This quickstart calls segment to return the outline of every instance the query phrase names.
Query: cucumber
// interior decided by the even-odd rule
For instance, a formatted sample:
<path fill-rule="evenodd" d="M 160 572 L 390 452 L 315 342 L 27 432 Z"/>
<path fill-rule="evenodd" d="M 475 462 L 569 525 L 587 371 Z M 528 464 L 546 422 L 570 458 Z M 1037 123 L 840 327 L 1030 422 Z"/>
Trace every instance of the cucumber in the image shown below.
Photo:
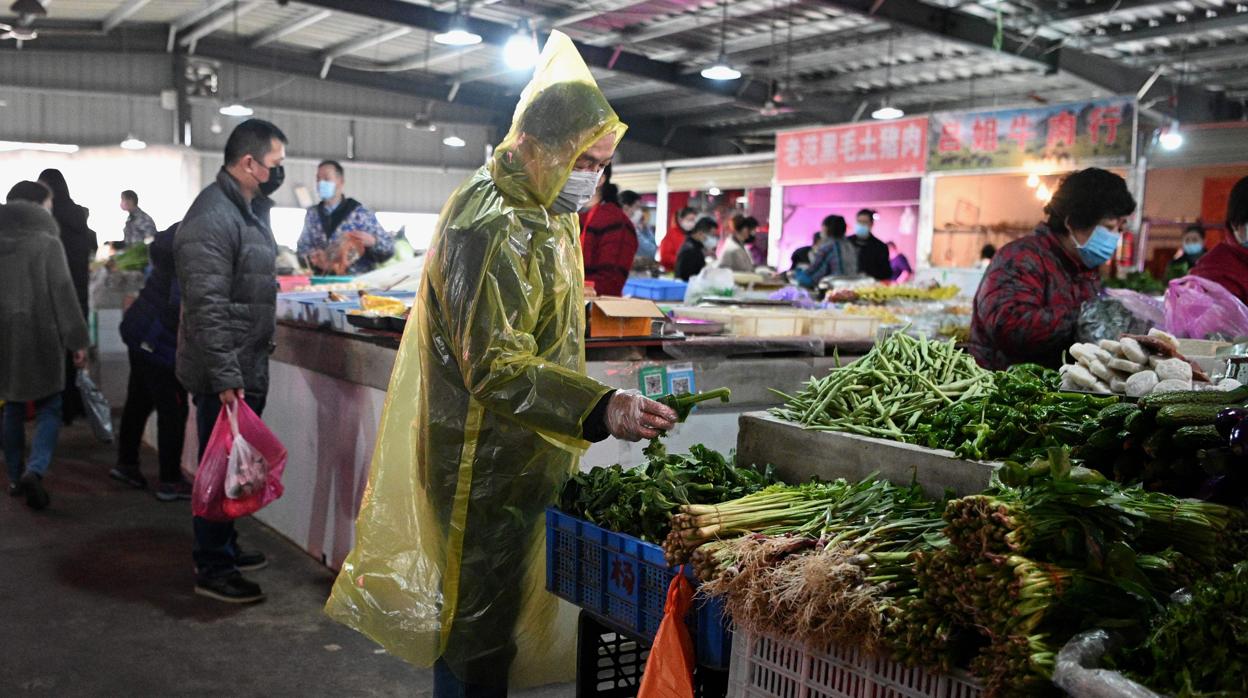
<path fill-rule="evenodd" d="M 1212 448 L 1224 444 L 1225 440 L 1218 434 L 1215 427 L 1210 425 L 1202 426 L 1185 426 L 1176 430 L 1172 439 L 1173 444 L 1178 448 L 1183 450 Z"/>
<path fill-rule="evenodd" d="M 1140 407 L 1146 410 L 1157 410 L 1165 406 L 1183 404 L 1224 405 L 1241 405 L 1248 400 L 1248 385 L 1229 391 L 1208 390 L 1204 391 L 1187 391 L 1173 392 L 1149 395 L 1141 398 L 1138 403 Z"/>
<path fill-rule="evenodd" d="M 1122 441 L 1119 437 L 1119 430 L 1115 428 L 1105 428 L 1096 432 L 1089 437 L 1087 442 L 1089 447 L 1099 451 L 1103 451 L 1121 448 Z"/>
<path fill-rule="evenodd" d="M 1142 410 L 1138 410 L 1133 414 L 1128 416 L 1123 425 L 1124 429 L 1134 436 L 1142 436 L 1149 432 L 1155 424 L 1153 419 L 1149 418 L 1147 414 Z"/>
<path fill-rule="evenodd" d="M 1212 427 L 1217 414 L 1226 406 L 1221 404 L 1190 404 L 1181 404 L 1169 405 L 1159 409 L 1156 416 L 1157 425 L 1179 427 L 1208 425 Z"/>
<path fill-rule="evenodd" d="M 1116 428 L 1121 427 L 1130 416 L 1139 412 L 1139 408 L 1135 405 L 1130 403 L 1120 403 L 1104 408 L 1097 416 L 1097 421 L 1102 428 Z"/>

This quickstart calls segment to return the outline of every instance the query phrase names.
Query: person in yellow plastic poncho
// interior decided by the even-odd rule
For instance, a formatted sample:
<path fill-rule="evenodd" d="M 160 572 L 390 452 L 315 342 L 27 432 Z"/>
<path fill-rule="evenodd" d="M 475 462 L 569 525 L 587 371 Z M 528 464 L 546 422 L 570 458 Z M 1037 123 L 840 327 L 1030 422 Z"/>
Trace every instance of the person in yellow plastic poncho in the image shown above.
<path fill-rule="evenodd" d="M 613 437 L 636 441 L 671 429 L 677 415 L 634 391 L 615 391 L 584 375 L 585 308 L 577 210 L 589 201 L 625 130 L 568 38 L 556 32 L 548 40 L 534 78 L 522 94 L 510 131 L 489 162 L 460 187 L 444 207 L 428 256 L 418 301 L 399 350 L 388 391 L 368 485 L 356 527 L 355 546 L 342 567 L 326 608 L 329 615 L 380 642 L 391 653 L 420 666 L 434 665 L 435 696 L 505 695 L 507 685 L 531 685 L 572 678 L 571 637 L 556 631 L 557 599 L 544 591 L 544 508 L 553 503 L 589 441 Z"/>

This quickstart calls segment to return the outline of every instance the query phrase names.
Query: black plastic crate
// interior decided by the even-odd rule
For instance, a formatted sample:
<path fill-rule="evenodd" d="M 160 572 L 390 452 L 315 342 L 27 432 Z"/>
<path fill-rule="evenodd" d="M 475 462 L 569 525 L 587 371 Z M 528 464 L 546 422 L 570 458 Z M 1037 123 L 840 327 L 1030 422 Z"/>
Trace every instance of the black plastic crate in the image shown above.
<path fill-rule="evenodd" d="M 637 695 L 649 653 L 649 646 L 624 635 L 606 624 L 587 611 L 582 611 L 579 616 L 578 627 L 576 693 L 577 698 L 632 698 Z M 728 672 L 700 667 L 695 668 L 694 682 L 696 698 L 723 698 L 727 694 Z"/>

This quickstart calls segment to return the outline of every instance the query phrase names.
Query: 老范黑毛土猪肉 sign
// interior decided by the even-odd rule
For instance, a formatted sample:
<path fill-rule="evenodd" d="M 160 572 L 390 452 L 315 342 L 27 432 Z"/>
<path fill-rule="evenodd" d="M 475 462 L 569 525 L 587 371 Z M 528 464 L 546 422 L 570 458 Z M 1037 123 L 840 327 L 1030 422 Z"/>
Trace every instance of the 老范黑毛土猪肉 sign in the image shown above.
<path fill-rule="evenodd" d="M 880 121 L 777 132 L 776 180 L 781 184 L 826 182 L 852 177 L 879 175 L 922 175 L 927 157 L 928 123 L 927 116 L 893 121 Z"/>

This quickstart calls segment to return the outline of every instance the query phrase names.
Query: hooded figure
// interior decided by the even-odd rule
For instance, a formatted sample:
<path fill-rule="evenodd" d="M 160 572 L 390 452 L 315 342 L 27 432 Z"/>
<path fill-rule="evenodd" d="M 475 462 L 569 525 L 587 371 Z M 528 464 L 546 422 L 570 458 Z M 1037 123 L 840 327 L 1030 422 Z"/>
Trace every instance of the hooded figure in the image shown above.
<path fill-rule="evenodd" d="M 590 415 L 611 390 L 585 375 L 583 274 L 576 203 L 565 201 L 573 184 L 590 174 L 583 200 L 593 193 L 594 173 L 572 172 L 579 157 L 607 135 L 618 143 L 625 130 L 566 35 L 552 32 L 532 81 L 521 96 L 510 131 L 487 165 L 476 172 L 445 204 L 428 254 L 421 289 L 394 366 L 351 553 L 343 565 L 327 605 L 328 615 L 362 632 L 411 664 L 449 669 L 462 682 L 478 685 L 533 685 L 571 678 L 573 634 L 556 631 L 557 599 L 544 591 L 544 509 L 555 501 L 561 484 L 576 470 Z"/>

